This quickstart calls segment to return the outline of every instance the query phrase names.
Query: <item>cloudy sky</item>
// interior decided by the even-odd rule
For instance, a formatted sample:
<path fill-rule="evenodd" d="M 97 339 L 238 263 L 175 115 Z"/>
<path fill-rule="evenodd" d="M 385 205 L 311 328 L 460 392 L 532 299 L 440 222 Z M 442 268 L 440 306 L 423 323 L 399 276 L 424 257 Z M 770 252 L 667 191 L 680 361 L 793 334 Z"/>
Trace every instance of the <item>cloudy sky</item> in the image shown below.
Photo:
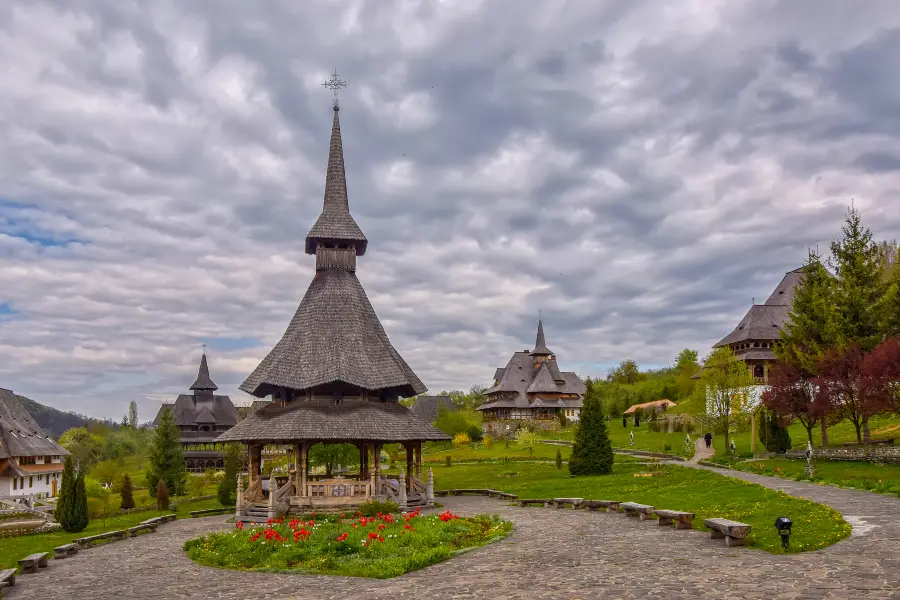
<path fill-rule="evenodd" d="M 758 302 L 814 247 L 835 238 L 847 206 L 854 201 L 878 238 L 900 238 L 900 15 L 895 0 L 669 0 L 522 0 L 76 1 L 4 0 L 0 10 L 0 385 L 59 408 L 119 419 L 134 398 L 144 419 L 192 383 L 203 342 L 207 344 L 213 378 L 238 403 L 251 399 L 235 388 L 279 338 L 313 275 L 313 258 L 303 254 L 303 239 L 321 207 L 331 112 L 331 94 L 320 85 L 334 67 L 350 83 L 340 101 L 351 210 L 371 242 L 357 272 L 396 347 L 432 391 L 486 383 L 511 352 L 532 345 L 538 310 L 544 313 L 548 342 L 565 368 L 597 376 L 627 356 L 646 366 L 668 364 L 683 346 L 704 352 L 734 326 L 756 296 Z"/>

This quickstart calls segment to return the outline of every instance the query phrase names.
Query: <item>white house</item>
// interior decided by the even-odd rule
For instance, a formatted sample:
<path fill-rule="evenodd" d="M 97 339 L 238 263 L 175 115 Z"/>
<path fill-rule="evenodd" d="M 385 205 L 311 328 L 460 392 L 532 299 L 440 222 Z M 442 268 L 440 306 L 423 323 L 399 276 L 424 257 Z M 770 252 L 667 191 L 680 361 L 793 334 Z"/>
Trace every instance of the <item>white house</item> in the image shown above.
<path fill-rule="evenodd" d="M 70 454 L 42 430 L 10 390 L 0 388 L 0 497 L 29 496 L 51 497 L 57 495 L 61 480 L 63 468 L 63 456 Z"/>

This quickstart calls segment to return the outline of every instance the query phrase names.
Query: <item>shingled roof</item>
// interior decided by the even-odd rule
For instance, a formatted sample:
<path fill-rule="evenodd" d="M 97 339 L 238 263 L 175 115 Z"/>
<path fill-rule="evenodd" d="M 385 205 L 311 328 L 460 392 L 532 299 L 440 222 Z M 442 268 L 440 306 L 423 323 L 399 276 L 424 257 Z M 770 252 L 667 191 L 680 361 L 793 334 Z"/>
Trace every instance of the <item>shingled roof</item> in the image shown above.
<path fill-rule="evenodd" d="M 225 395 L 215 395 L 211 392 L 217 388 L 210 378 L 207 360 L 205 352 L 201 359 L 197 377 L 191 388 L 194 392 L 190 394 L 182 394 L 178 396 L 173 404 L 162 404 L 153 422 L 154 426 L 158 425 L 164 410 L 171 409 L 175 424 L 181 427 L 190 427 L 200 424 L 214 424 L 218 426 L 233 426 L 237 421 L 237 410 L 229 396 Z"/>
<path fill-rule="evenodd" d="M 780 339 L 780 331 L 788 321 L 791 305 L 796 288 L 802 281 L 804 272 L 802 267 L 785 274 L 781 281 L 764 304 L 753 304 L 734 330 L 713 346 L 718 347 L 748 341 L 772 341 Z"/>
<path fill-rule="evenodd" d="M 205 351 L 202 356 L 197 378 L 194 383 L 190 386 L 189 390 L 203 390 L 214 391 L 218 389 L 215 383 L 211 380 L 210 376 Z"/>
<path fill-rule="evenodd" d="M 409 411 L 422 420 L 427 423 L 434 423 L 437 419 L 441 408 L 449 412 L 454 412 L 458 409 L 450 396 L 419 396 L 415 400 Z"/>
<path fill-rule="evenodd" d="M 384 391 L 386 396 L 411 397 L 425 392 L 426 388 L 392 345 L 353 269 L 317 261 L 317 271 L 282 338 L 241 385 L 240 389 L 259 398 L 285 389 L 300 391 L 340 382 L 370 391 Z M 365 249 L 365 238 L 349 214 L 338 115 L 335 110 L 329 159 L 324 210 L 307 238 L 307 252 L 315 252 L 315 245 L 338 246 L 348 243 L 356 243 L 356 253 L 361 256 Z"/>
<path fill-rule="evenodd" d="M 0 459 L 6 459 L 16 457 L 47 456 L 66 456 L 70 453 L 48 436 L 34 420 L 12 391 L 0 387 Z"/>
<path fill-rule="evenodd" d="M 217 442 L 238 441 L 242 442 L 303 440 L 329 442 L 366 441 L 400 442 L 450 440 L 449 436 L 432 425 L 416 417 L 408 408 L 395 402 L 345 400 L 339 403 L 312 400 L 292 402 L 283 407 L 274 402 L 253 413 L 228 431 L 218 437 Z"/>
<path fill-rule="evenodd" d="M 536 341 L 534 349 L 531 353 L 532 356 L 549 356 L 553 354 L 547 347 L 542 323 L 542 318 L 539 318 L 538 328 L 537 330 Z"/>
<path fill-rule="evenodd" d="M 307 254 L 315 254 L 317 244 L 322 243 L 354 244 L 358 256 L 364 255 L 367 247 L 367 239 L 350 213 L 339 119 L 339 108 L 335 105 L 327 169 L 323 210 L 307 235 L 305 247 Z"/>

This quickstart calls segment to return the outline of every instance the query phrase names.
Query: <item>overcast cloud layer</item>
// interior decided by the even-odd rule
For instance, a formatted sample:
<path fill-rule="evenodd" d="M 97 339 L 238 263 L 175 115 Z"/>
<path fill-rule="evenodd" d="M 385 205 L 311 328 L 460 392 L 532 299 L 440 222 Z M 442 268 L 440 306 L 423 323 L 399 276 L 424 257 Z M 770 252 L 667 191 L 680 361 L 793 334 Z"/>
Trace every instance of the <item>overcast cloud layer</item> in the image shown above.
<path fill-rule="evenodd" d="M 320 85 L 333 67 L 348 81 L 341 113 L 351 210 L 371 242 L 357 272 L 395 346 L 432 391 L 486 383 L 513 351 L 532 345 L 538 310 L 544 310 L 548 344 L 565 368 L 596 376 L 626 356 L 646 365 L 669 364 L 683 346 L 703 352 L 732 329 L 751 303 L 768 295 L 786 271 L 803 264 L 807 247 L 824 246 L 836 235 L 848 204 L 855 202 L 878 238 L 900 238 L 900 15 L 895 0 L 551 1 L 494 0 L 241 2 L 5 0 L 0 8 L 0 386 L 60 408 L 119 419 L 134 398 L 144 421 L 192 383 L 203 342 L 207 344 L 213 380 L 239 404 L 251 399 L 235 388 L 279 338 L 313 275 L 313 258 L 303 254 L 303 239 L 321 207 L 331 110 L 331 94 Z"/>

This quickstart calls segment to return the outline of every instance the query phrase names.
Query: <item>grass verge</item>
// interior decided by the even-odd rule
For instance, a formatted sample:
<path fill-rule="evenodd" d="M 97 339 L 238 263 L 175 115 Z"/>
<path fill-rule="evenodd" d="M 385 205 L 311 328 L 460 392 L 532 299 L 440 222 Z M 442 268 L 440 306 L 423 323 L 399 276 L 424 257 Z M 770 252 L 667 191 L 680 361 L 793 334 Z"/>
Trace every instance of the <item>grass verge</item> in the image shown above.
<path fill-rule="evenodd" d="M 668 465 L 640 465 L 616 462 L 613 475 L 571 478 L 566 469 L 557 470 L 554 466 L 537 464 L 467 465 L 434 468 L 436 485 L 440 489 L 467 488 L 492 488 L 531 498 L 562 497 L 577 497 L 639 502 L 662 508 L 692 512 L 696 515 L 694 527 L 703 530 L 703 521 L 708 518 L 726 518 L 750 524 L 753 528 L 746 544 L 773 553 L 783 553 L 780 540 L 773 526 L 777 516 L 789 516 L 794 522 L 790 552 L 814 551 L 828 546 L 848 536 L 851 528 L 837 512 L 828 507 L 747 482 L 701 470 Z M 651 472 L 653 477 L 634 477 L 635 472 Z"/>

